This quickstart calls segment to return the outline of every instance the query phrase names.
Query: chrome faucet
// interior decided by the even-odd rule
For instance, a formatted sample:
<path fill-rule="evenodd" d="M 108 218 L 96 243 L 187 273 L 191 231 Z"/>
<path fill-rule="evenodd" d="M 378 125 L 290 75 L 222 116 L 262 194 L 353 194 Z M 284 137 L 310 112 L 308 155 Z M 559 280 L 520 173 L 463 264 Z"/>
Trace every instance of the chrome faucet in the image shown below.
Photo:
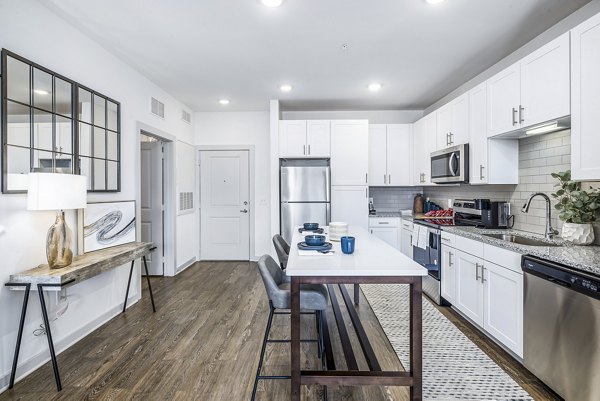
<path fill-rule="evenodd" d="M 552 227 L 551 220 L 551 202 L 549 197 L 544 193 L 539 192 L 531 195 L 528 199 L 526 203 L 521 210 L 524 213 L 528 213 L 531 201 L 534 197 L 539 196 L 544 198 L 546 202 L 546 221 L 545 238 L 552 239 L 554 235 L 558 235 L 558 230 L 556 230 Z"/>

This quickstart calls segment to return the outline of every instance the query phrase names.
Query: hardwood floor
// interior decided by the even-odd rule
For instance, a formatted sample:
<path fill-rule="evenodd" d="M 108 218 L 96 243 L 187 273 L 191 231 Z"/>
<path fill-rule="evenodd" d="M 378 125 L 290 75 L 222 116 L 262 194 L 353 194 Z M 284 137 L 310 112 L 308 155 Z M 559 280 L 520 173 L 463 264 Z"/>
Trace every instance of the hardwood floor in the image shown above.
<path fill-rule="evenodd" d="M 50 363 L 46 364 L 15 385 L 14 389 L 0 394 L 1 400 L 248 400 L 251 393 L 268 312 L 268 305 L 262 283 L 255 264 L 246 262 L 202 262 L 193 266 L 174 278 L 158 278 L 152 280 L 157 308 L 157 314 L 151 314 L 148 294 L 144 289 L 144 298 L 125 313 L 116 317 L 58 356 L 64 391 L 56 392 Z M 501 350 L 470 327 L 468 323 L 447 308 L 440 308 L 452 321 L 538 400 L 556 400 L 535 377 L 528 373 Z M 367 302 L 361 302 L 359 313 L 382 367 L 391 370 L 401 370 L 402 367 Z M 406 388 L 362 387 L 329 387 L 329 401 L 350 401 L 409 400 Z M 263 374 L 289 374 L 289 344 L 270 344 L 267 349 Z M 256 399 L 277 401 L 289 399 L 289 380 L 271 380 L 260 382 Z M 270 337 L 278 339 L 289 338 L 289 315 L 276 315 Z M 343 355 L 333 316 L 330 309 L 327 314 L 337 364 L 344 368 Z M 318 368 L 315 344 L 302 344 L 303 360 L 306 368 Z M 302 339 L 316 337 L 314 315 L 304 315 Z M 304 400 L 322 400 L 322 390 L 319 386 L 303 387 Z M 366 361 L 359 359 L 360 369 L 366 369 Z M 358 339 L 353 335 L 354 346 L 358 347 Z M 344 316 L 350 331 L 350 319 Z"/>

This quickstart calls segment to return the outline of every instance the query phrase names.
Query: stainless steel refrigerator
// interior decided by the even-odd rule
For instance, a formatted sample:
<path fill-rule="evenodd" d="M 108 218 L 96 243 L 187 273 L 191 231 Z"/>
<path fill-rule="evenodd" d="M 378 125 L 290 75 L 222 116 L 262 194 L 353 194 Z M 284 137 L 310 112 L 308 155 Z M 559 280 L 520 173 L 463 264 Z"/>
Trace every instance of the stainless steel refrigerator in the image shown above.
<path fill-rule="evenodd" d="M 308 222 L 315 222 L 325 226 L 329 224 L 331 215 L 330 202 L 330 170 L 329 159 L 281 159 L 280 164 L 280 226 L 281 234 L 290 244 L 294 228 Z"/>

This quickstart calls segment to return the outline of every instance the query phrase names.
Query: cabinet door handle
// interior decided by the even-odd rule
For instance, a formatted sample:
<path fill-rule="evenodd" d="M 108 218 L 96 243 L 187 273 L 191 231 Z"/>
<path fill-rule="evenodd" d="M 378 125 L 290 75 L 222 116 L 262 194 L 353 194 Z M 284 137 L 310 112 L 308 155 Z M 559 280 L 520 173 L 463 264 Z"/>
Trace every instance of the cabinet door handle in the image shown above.
<path fill-rule="evenodd" d="M 373 234 L 373 230 L 371 228 L 370 233 Z"/>
<path fill-rule="evenodd" d="M 312 154 L 311 153 L 311 147 L 309 143 L 308 148 L 308 155 Z"/>
<path fill-rule="evenodd" d="M 387 183 L 386 178 L 387 180 L 386 174 L 384 174 L 384 184 L 386 184 Z"/>
<path fill-rule="evenodd" d="M 486 270 L 484 266 L 485 265 L 481 265 L 482 269 L 481 280 L 482 283 L 484 283 L 488 280 L 485 279 L 485 270 Z"/>
<path fill-rule="evenodd" d="M 479 281 L 480 278 L 479 273 L 479 268 L 480 266 L 477 262 L 476 264 L 476 268 L 475 272 L 476 277 L 476 281 Z"/>
<path fill-rule="evenodd" d="M 454 142 L 453 137 L 454 135 L 451 131 L 450 136 L 450 143 L 452 146 Z"/>
<path fill-rule="evenodd" d="M 512 125 L 514 126 L 518 123 L 517 119 L 517 115 L 518 111 L 516 108 L 512 108 Z"/>
<path fill-rule="evenodd" d="M 365 188 L 365 193 L 367 199 L 368 197 L 368 188 Z"/>
<path fill-rule="evenodd" d="M 392 183 L 391 178 L 391 174 L 389 174 L 388 177 L 388 184 L 391 184 Z"/>
<path fill-rule="evenodd" d="M 368 173 L 366 173 L 365 176 L 365 183 L 368 183 Z"/>
<path fill-rule="evenodd" d="M 521 124 L 524 123 L 525 119 L 524 118 L 524 108 L 521 104 L 519 107 L 519 121 Z"/>
<path fill-rule="evenodd" d="M 452 256 L 453 256 L 452 252 L 450 252 L 448 253 L 449 257 L 448 264 L 450 267 L 453 266 Z"/>
<path fill-rule="evenodd" d="M 485 178 L 483 174 L 483 172 L 484 166 L 482 165 L 480 165 L 480 180 L 483 180 Z"/>
<path fill-rule="evenodd" d="M 306 145 L 303 145 L 303 154 L 306 155 Z"/>
<path fill-rule="evenodd" d="M 382 225 L 386 225 L 390 223 L 388 222 L 380 222 L 377 224 Z"/>

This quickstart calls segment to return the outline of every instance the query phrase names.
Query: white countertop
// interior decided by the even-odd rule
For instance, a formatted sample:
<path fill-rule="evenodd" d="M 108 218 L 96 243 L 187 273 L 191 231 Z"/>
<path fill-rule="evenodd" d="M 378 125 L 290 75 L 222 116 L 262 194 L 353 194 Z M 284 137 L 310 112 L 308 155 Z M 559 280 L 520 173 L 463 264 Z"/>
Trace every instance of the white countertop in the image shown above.
<path fill-rule="evenodd" d="M 317 255 L 299 256 L 297 244 L 303 241 L 304 235 L 298 232 L 298 227 L 294 231 L 290 253 L 285 271 L 288 276 L 421 276 L 427 275 L 426 269 L 382 240 L 371 234 L 363 228 L 350 226 L 348 235 L 356 237 L 355 252 L 350 255 L 342 254 L 340 242 L 329 241 L 333 244 L 334 255 Z M 329 242 L 327 227 L 324 232 Z"/>

